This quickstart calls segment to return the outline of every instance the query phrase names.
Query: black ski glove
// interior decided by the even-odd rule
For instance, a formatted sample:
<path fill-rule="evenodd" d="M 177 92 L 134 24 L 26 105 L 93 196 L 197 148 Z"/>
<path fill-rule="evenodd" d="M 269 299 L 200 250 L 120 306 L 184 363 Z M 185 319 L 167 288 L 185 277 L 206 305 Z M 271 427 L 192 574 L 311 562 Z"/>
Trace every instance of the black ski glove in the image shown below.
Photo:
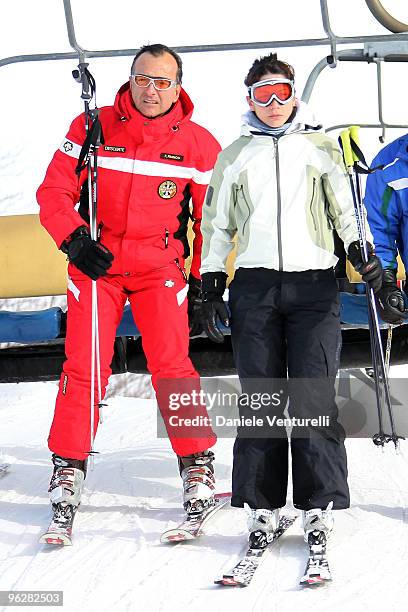
<path fill-rule="evenodd" d="M 203 327 L 206 334 L 213 342 L 221 343 L 224 341 L 224 337 L 217 324 L 218 317 L 226 327 L 229 327 L 229 312 L 222 298 L 226 285 L 227 275 L 223 272 L 209 272 L 202 274 L 202 317 Z"/>
<path fill-rule="evenodd" d="M 363 260 L 359 241 L 355 241 L 350 244 L 348 251 L 348 257 L 355 270 L 361 274 L 363 281 L 367 283 L 370 288 L 376 293 L 380 290 L 382 283 L 382 267 L 380 259 L 375 255 L 373 247 L 370 243 L 367 242 L 367 249 L 368 259 L 367 263 L 363 263 Z"/>
<path fill-rule="evenodd" d="M 397 284 L 397 271 L 393 269 L 388 268 L 383 270 L 382 279 L 382 287 L 376 294 L 376 299 L 379 313 L 384 322 L 394 324 L 402 323 L 408 316 L 408 312 L 405 307 L 404 293 L 399 288 Z"/>
<path fill-rule="evenodd" d="M 189 285 L 189 288 L 187 296 L 188 302 L 188 308 L 189 330 L 190 336 L 197 336 L 201 334 L 203 330 L 202 321 L 202 309 L 201 286 L 201 281 L 195 277 L 190 273 L 188 281 Z"/>
<path fill-rule="evenodd" d="M 75 230 L 61 246 L 61 250 L 68 255 L 69 261 L 85 274 L 95 281 L 102 276 L 106 275 L 107 271 L 111 266 L 114 258 L 111 252 L 103 244 L 91 239 L 87 226 L 81 226 Z"/>

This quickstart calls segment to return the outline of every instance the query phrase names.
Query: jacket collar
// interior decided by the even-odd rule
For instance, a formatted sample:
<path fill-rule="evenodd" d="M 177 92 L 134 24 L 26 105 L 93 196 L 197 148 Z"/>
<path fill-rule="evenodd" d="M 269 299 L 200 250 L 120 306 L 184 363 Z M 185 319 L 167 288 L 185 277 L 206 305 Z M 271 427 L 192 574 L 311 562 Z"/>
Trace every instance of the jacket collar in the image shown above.
<path fill-rule="evenodd" d="M 404 135 L 401 139 L 400 145 L 397 151 L 396 156 L 397 158 L 402 159 L 407 161 L 408 159 L 408 136 Z"/>
<path fill-rule="evenodd" d="M 322 129 L 322 125 L 318 123 L 313 113 L 308 105 L 300 100 L 296 99 L 297 112 L 291 124 L 285 132 L 285 135 L 298 132 L 320 131 Z M 241 130 L 241 135 L 246 136 L 253 136 L 254 128 L 247 123 L 246 114 L 242 116 L 243 123 Z M 257 135 L 259 135 L 258 131 Z"/>

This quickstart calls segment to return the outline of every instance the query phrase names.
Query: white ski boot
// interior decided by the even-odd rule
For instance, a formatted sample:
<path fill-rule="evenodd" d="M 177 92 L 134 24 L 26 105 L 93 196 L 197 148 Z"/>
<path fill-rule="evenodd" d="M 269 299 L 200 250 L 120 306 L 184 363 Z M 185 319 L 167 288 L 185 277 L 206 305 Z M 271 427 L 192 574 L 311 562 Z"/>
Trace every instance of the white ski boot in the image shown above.
<path fill-rule="evenodd" d="M 250 513 L 248 520 L 249 538 L 249 544 L 251 548 L 264 548 L 273 540 L 274 534 L 279 525 L 280 508 L 271 510 L 267 509 L 249 509 Z"/>
<path fill-rule="evenodd" d="M 84 461 L 64 458 L 54 454 L 52 458 L 54 469 L 51 479 L 48 491 L 50 495 L 51 504 L 65 503 L 73 506 L 79 507 L 86 469 Z"/>
<path fill-rule="evenodd" d="M 334 525 L 334 519 L 332 510 L 333 502 L 330 502 L 325 510 L 318 508 L 306 511 L 302 510 L 302 517 L 304 533 L 304 538 L 305 542 L 308 542 L 308 537 L 311 532 L 316 531 L 324 532 L 326 541 L 329 537 Z"/>
<path fill-rule="evenodd" d="M 39 540 L 40 544 L 51 544 L 65 546 L 72 544 L 71 538 L 72 534 L 72 527 L 76 512 L 81 502 L 81 495 L 86 473 L 86 461 L 82 461 L 78 459 L 66 459 L 57 455 L 53 455 L 52 460 L 54 467 L 54 471 L 51 478 L 50 486 L 48 490 L 52 506 L 53 516 L 50 524 L 46 532 L 42 534 Z"/>
<path fill-rule="evenodd" d="M 300 581 L 300 585 L 306 587 L 310 587 L 323 584 L 331 580 L 331 575 L 326 550 L 327 541 L 332 531 L 334 523 L 334 519 L 332 511 L 333 502 L 330 502 L 325 510 L 318 508 L 306 511 L 302 511 L 304 534 L 304 539 L 309 547 L 309 555 L 304 574 Z"/>
<path fill-rule="evenodd" d="M 179 457 L 179 466 L 180 472 L 183 482 L 183 506 L 188 515 L 199 514 L 214 505 L 215 501 L 214 493 L 215 491 L 215 483 L 214 470 L 212 464 L 214 460 L 214 453 L 208 450 L 183 457 Z"/>
<path fill-rule="evenodd" d="M 80 504 L 83 485 L 86 473 L 86 461 L 71 459 L 67 459 L 54 454 L 52 458 L 54 469 L 49 487 L 50 500 L 52 505 L 53 515 L 52 520 L 48 529 L 41 537 L 39 542 L 49 544 L 67 545 L 71 544 L 72 527 L 76 512 Z"/>

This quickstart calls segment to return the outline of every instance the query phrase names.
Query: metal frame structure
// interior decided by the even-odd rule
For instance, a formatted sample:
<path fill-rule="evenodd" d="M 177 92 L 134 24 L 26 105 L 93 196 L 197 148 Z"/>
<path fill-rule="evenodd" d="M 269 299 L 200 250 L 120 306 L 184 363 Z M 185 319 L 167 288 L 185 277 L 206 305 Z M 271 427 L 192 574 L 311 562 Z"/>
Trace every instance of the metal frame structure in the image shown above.
<path fill-rule="evenodd" d="M 338 45 L 352 44 L 389 42 L 398 41 L 408 41 L 408 24 L 407 32 L 387 35 L 381 35 L 349 37 L 339 37 L 333 33 L 330 24 L 327 0 L 320 0 L 321 13 L 324 30 L 327 34 L 327 38 L 285 40 L 281 41 L 272 41 L 242 42 L 222 44 L 179 46 L 173 48 L 179 53 L 195 53 L 221 51 L 229 51 L 251 49 L 320 46 L 328 45 L 331 49 L 331 55 L 328 59 L 328 63 L 333 67 L 336 62 Z M 91 51 L 85 49 L 77 42 L 71 6 L 71 0 L 62 0 L 63 2 L 69 43 L 75 52 L 36 54 L 19 55 L 0 59 L 0 67 L 16 63 L 38 61 L 73 59 L 80 57 L 81 60 L 85 58 L 112 57 L 134 56 L 139 48 Z M 367 4 L 371 0 L 366 0 Z"/>
<path fill-rule="evenodd" d="M 395 33 L 400 32 L 407 32 L 408 28 L 407 24 L 401 22 L 392 16 L 389 12 L 384 9 L 380 0 L 366 0 L 366 3 L 369 9 L 377 20 L 386 28 Z"/>
<path fill-rule="evenodd" d="M 195 53 L 221 51 L 229 51 L 250 49 L 275 48 L 305 47 L 310 46 L 330 46 L 332 55 L 328 57 L 328 62 L 333 68 L 336 62 L 338 45 L 401 41 L 408 41 L 408 24 L 407 32 L 385 35 L 342 37 L 335 35 L 331 29 L 328 9 L 326 0 L 320 0 L 321 15 L 324 29 L 327 34 L 327 38 L 285 40 L 276 41 L 238 42 L 237 43 L 183 46 L 173 47 L 179 53 Z M 69 44 L 76 51 L 74 52 L 18 55 L 0 59 L 0 67 L 10 64 L 24 62 L 74 59 L 78 57 L 86 58 L 135 56 L 139 48 L 94 51 L 85 49 L 77 43 L 71 5 L 71 0 L 63 0 Z M 366 0 L 367 4 L 371 0 Z"/>

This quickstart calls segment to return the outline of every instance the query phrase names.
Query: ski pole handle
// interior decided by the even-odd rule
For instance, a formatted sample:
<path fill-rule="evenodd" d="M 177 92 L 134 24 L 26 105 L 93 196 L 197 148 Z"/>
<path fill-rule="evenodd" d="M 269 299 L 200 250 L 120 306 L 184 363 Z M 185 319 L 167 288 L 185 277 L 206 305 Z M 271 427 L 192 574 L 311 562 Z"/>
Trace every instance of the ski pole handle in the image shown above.
<path fill-rule="evenodd" d="M 78 70 L 73 70 L 72 73 L 74 80 L 82 85 L 82 89 L 81 98 L 85 101 L 90 101 L 93 95 L 91 83 L 89 77 L 89 73 L 87 69 L 89 64 L 85 62 L 80 62 L 78 65 Z"/>
<path fill-rule="evenodd" d="M 340 137 L 342 145 L 343 152 L 343 156 L 346 167 L 349 172 L 353 168 L 354 162 L 353 153 L 351 148 L 350 137 L 350 130 L 351 129 L 347 128 L 340 133 Z"/>
<path fill-rule="evenodd" d="M 359 131 L 360 127 L 356 125 L 350 126 L 349 133 L 350 140 L 354 141 L 358 148 L 360 148 L 360 146 Z M 352 151 L 353 161 L 356 162 L 360 161 L 359 158 L 353 150 Z"/>

